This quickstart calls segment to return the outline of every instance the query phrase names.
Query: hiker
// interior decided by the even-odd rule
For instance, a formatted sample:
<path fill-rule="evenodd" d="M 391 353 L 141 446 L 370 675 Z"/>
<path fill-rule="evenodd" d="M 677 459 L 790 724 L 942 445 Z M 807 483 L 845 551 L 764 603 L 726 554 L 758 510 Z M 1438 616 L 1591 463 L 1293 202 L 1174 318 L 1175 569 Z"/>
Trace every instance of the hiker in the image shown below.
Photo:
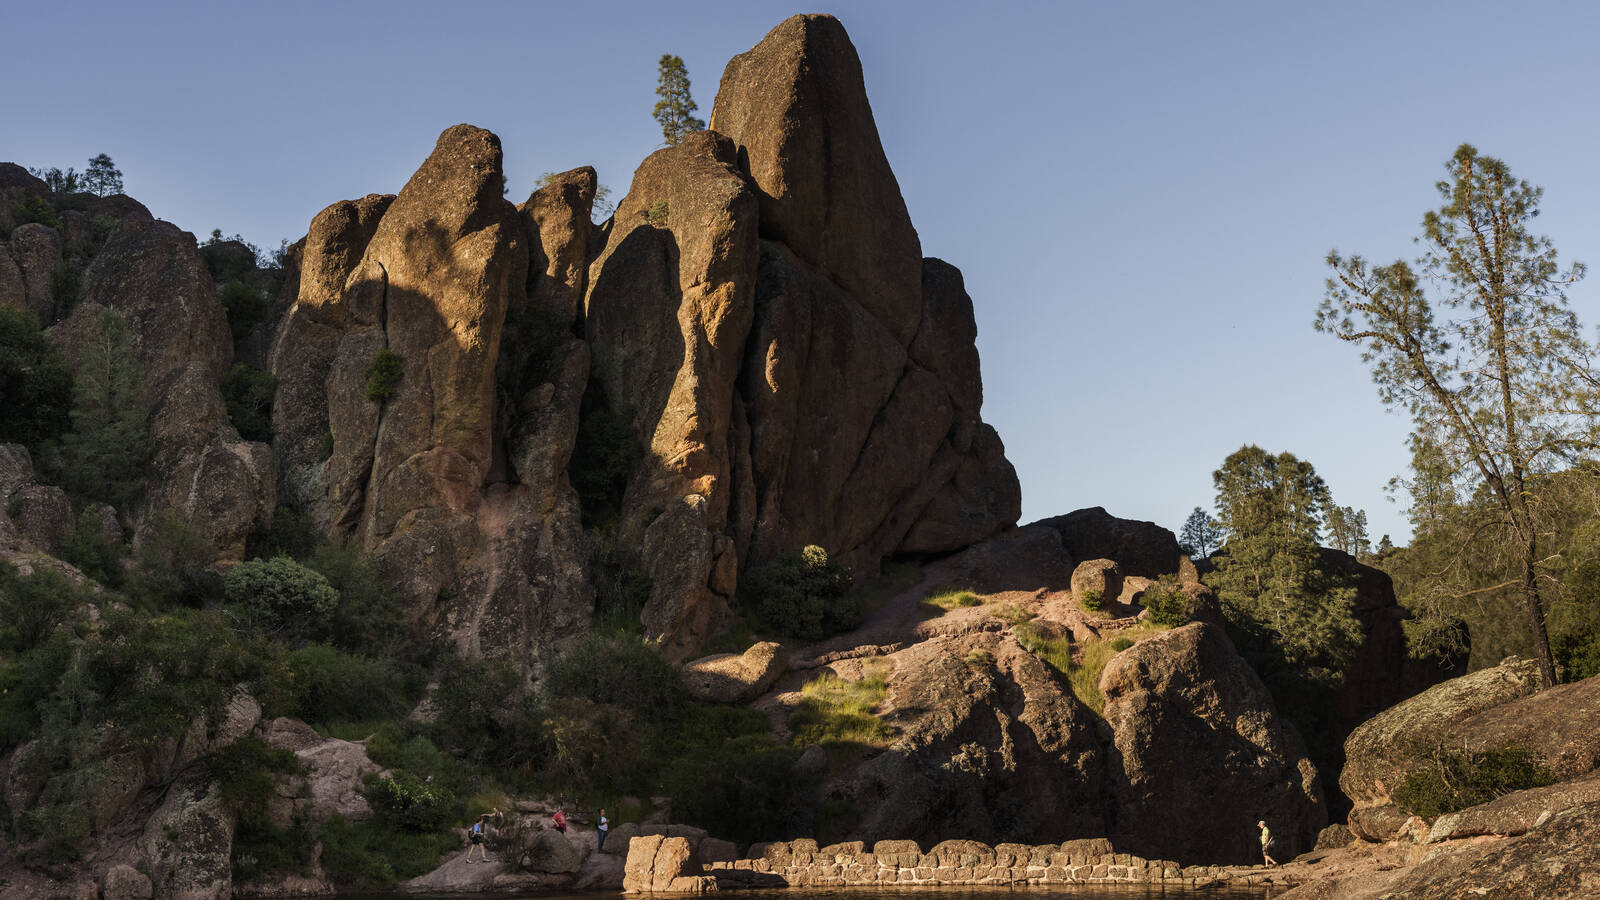
<path fill-rule="evenodd" d="M 480 850 L 480 861 L 488 862 L 486 845 L 487 841 L 487 829 L 491 813 L 486 813 L 480 815 L 469 830 L 468 835 L 470 843 L 466 858 L 466 863 L 473 863 L 472 852 L 474 848 Z M 497 807 L 492 809 L 492 814 L 497 823 L 503 821 L 503 815 Z"/>
<path fill-rule="evenodd" d="M 597 852 L 602 851 L 609 829 L 609 823 L 603 808 L 599 810 L 597 826 L 598 843 L 597 844 Z"/>
<path fill-rule="evenodd" d="M 1278 864 L 1271 854 L 1274 843 L 1269 829 L 1264 820 L 1257 823 L 1260 830 L 1260 840 L 1264 865 L 1269 866 L 1275 866 Z"/>
<path fill-rule="evenodd" d="M 557 831 L 565 834 L 567 828 L 567 821 L 564 812 L 564 807 L 559 806 L 552 818 L 552 822 Z"/>

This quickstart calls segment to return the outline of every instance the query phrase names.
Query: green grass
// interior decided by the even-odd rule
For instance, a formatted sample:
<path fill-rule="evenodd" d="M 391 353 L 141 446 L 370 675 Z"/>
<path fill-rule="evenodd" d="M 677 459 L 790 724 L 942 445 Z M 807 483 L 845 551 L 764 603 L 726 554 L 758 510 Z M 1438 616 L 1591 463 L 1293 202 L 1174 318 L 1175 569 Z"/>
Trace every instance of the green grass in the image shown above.
<path fill-rule="evenodd" d="M 1020 626 L 1036 618 L 1034 613 L 1027 612 L 1011 604 L 1006 604 L 993 609 L 991 615 L 1015 627 Z"/>
<path fill-rule="evenodd" d="M 1103 712 L 1104 698 L 1098 683 L 1105 666 L 1116 653 L 1108 641 L 1095 640 L 1084 643 L 1081 648 L 1079 659 L 1073 663 L 1068 674 L 1069 683 L 1075 696 L 1098 715 Z"/>
<path fill-rule="evenodd" d="M 827 747 L 831 745 L 863 745 L 877 747 L 886 746 L 893 737 L 892 729 L 872 713 L 887 696 L 887 678 L 880 672 L 873 672 L 858 681 L 847 681 L 829 673 L 807 683 L 802 688 L 802 699 L 790 716 L 790 725 L 796 747 L 814 743 Z"/>
<path fill-rule="evenodd" d="M 1061 674 L 1070 677 L 1073 666 L 1072 659 L 1072 643 L 1069 635 L 1051 636 L 1030 620 L 1015 624 L 1012 634 L 1023 648 Z"/>
<path fill-rule="evenodd" d="M 923 602 L 928 605 L 947 611 L 959 608 L 972 607 L 982 605 L 983 601 L 981 597 L 969 589 L 949 589 L 933 594 L 925 598 Z"/>

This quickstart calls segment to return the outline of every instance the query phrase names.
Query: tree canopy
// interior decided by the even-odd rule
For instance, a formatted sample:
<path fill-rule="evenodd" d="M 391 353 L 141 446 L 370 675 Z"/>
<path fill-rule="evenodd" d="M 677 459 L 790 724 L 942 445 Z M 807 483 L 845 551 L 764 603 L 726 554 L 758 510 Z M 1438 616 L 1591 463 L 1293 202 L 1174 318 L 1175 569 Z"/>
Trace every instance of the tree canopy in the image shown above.
<path fill-rule="evenodd" d="M 1318 329 L 1360 346 L 1385 404 L 1406 409 L 1414 420 L 1413 451 L 1426 457 L 1417 471 L 1425 510 L 1459 481 L 1468 494 L 1484 496 L 1490 518 L 1476 532 L 1478 540 L 1515 546 L 1519 560 L 1517 579 L 1545 684 L 1557 680 L 1540 595 L 1541 534 L 1538 519 L 1540 475 L 1563 468 L 1594 447 L 1598 382 L 1591 368 L 1591 352 L 1566 301 L 1564 288 L 1584 276 L 1581 262 L 1561 269 L 1553 242 L 1530 231 L 1543 191 L 1512 176 L 1509 166 L 1463 143 L 1446 164 L 1447 179 L 1436 183 L 1444 205 L 1423 216 L 1420 259 L 1373 266 L 1360 256 L 1330 252 L 1326 260 L 1332 272 L 1314 324 Z M 1431 593 L 1446 598 L 1452 590 Z"/>

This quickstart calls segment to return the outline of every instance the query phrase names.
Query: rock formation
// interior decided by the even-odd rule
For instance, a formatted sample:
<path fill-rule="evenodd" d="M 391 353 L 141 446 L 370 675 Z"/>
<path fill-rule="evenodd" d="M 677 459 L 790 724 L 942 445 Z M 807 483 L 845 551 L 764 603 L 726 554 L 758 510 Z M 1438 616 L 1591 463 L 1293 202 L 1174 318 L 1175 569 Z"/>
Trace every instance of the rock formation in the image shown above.
<path fill-rule="evenodd" d="M 973 310 L 957 269 L 925 259 L 877 136 L 855 52 L 836 19 L 799 15 L 730 64 L 712 116 L 717 126 L 646 158 L 606 227 L 588 224 L 597 181 L 591 168 L 555 175 L 517 209 L 501 199 L 499 142 L 469 125 L 452 128 L 400 195 L 334 204 L 316 218 L 305 241 L 298 292 L 272 347 L 271 366 L 280 379 L 274 411 L 281 494 L 332 534 L 353 536 L 379 552 L 418 614 L 464 647 L 533 665 L 587 623 L 591 599 L 579 500 L 567 473 L 584 409 L 624 420 L 645 452 L 628 473 L 612 542 L 652 579 L 643 622 L 671 656 L 685 658 L 723 628 L 733 609 L 740 573 L 751 564 L 814 542 L 864 573 L 895 553 L 940 553 L 958 549 L 1015 523 L 1020 501 L 1014 472 L 993 429 L 983 423 Z M 368 400 L 366 370 L 380 349 L 400 355 L 402 373 L 391 400 Z"/>
<path fill-rule="evenodd" d="M 1113 779 L 1118 800 L 1117 831 L 1127 835 L 1127 850 L 1151 857 L 1215 862 L 1251 862 L 1260 856 L 1253 823 L 1268 818 L 1275 834 L 1298 851 L 1310 850 L 1327 819 L 1317 775 L 1299 735 L 1277 715 L 1269 692 L 1217 626 L 1196 622 L 1143 641 L 1112 659 L 1101 676 L 1100 687 L 1106 699 L 1104 715 L 1114 734 Z M 1208 823 L 1203 827 L 1172 827 L 1174 823 Z"/>

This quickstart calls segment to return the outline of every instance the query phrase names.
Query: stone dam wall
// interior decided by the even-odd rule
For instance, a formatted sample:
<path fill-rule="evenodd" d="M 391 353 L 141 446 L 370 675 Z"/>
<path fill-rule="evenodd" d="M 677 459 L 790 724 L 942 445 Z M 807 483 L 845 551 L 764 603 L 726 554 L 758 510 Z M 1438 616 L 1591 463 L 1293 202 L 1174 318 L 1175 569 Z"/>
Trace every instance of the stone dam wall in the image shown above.
<path fill-rule="evenodd" d="M 869 849 L 862 841 L 821 846 L 809 839 L 753 845 L 743 859 L 699 859 L 685 838 L 652 836 L 634 838 L 629 846 L 623 889 L 630 893 L 691 893 L 747 887 L 949 886 L 1144 883 L 1201 886 L 1217 882 L 1248 883 L 1252 878 L 1239 867 L 1191 866 L 1116 852 L 1107 839 L 1080 839 L 1057 844 L 1032 845 L 1005 843 L 994 846 L 967 840 L 947 840 L 924 852 L 916 842 L 907 840 L 879 841 Z"/>

